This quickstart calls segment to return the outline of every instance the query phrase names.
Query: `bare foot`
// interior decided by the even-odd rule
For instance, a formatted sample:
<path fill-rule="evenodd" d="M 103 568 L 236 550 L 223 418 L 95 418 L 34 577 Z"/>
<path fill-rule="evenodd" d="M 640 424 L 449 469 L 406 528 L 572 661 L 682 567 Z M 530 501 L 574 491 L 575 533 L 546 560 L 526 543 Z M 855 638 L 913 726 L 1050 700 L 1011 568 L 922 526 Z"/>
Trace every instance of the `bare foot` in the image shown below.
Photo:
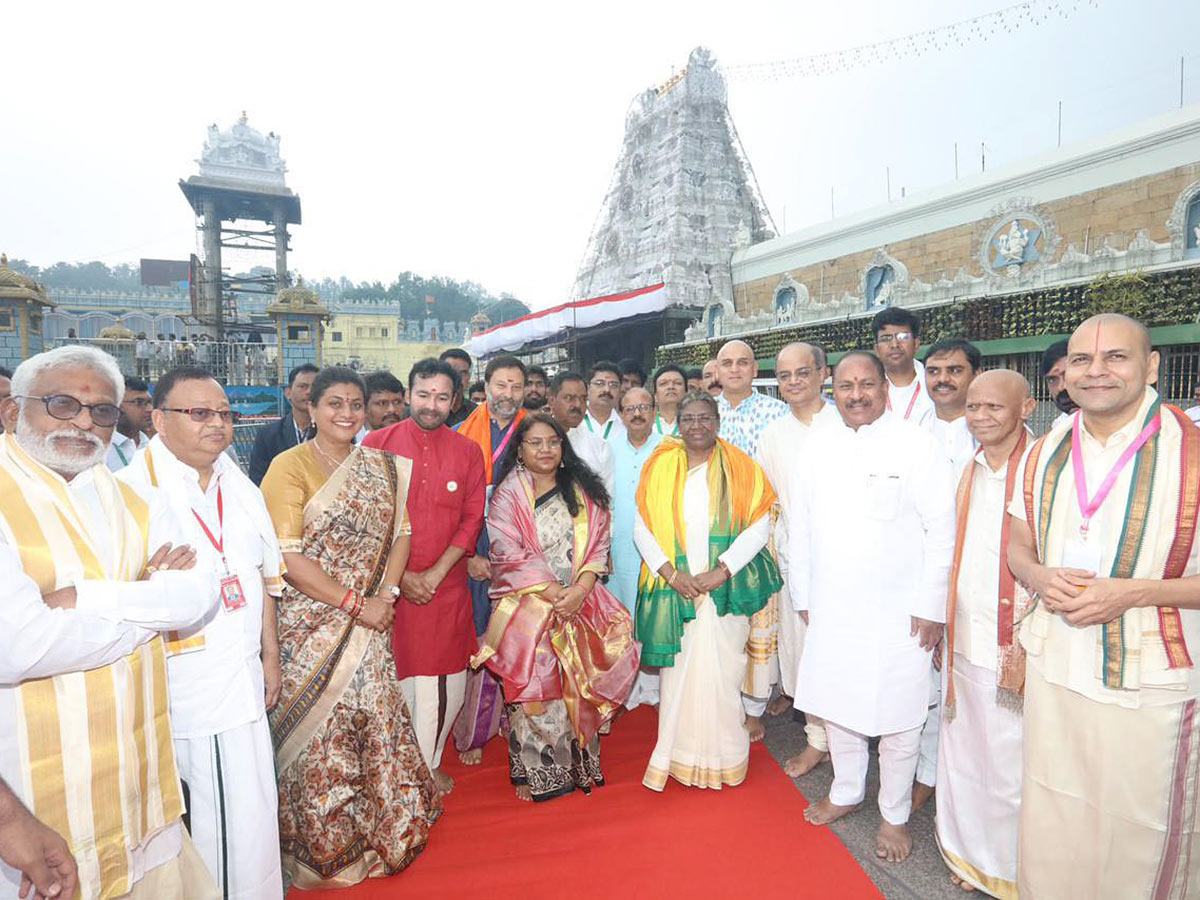
<path fill-rule="evenodd" d="M 465 751 L 459 753 L 459 758 L 462 764 L 469 766 L 479 765 L 482 760 L 482 748 Z"/>
<path fill-rule="evenodd" d="M 518 799 L 527 802 L 532 802 L 532 793 L 530 787 L 527 785 L 515 785 L 515 793 Z"/>
<path fill-rule="evenodd" d="M 959 887 L 966 892 L 971 892 L 976 890 L 975 886 L 958 877 L 958 876 L 952 873 L 950 875 L 950 879 L 953 884 Z"/>
<path fill-rule="evenodd" d="M 439 768 L 432 771 L 432 775 L 437 789 L 440 795 L 444 796 L 450 793 L 454 787 L 454 779 Z"/>
<path fill-rule="evenodd" d="M 767 713 L 772 716 L 778 716 L 783 715 L 789 712 L 793 709 L 793 698 L 781 693 L 773 699 L 767 706 Z"/>
<path fill-rule="evenodd" d="M 749 734 L 749 741 L 754 742 L 761 741 L 765 735 L 765 728 L 761 717 L 747 715 L 745 721 L 745 726 Z"/>
<path fill-rule="evenodd" d="M 803 776 L 816 767 L 830 759 L 828 752 L 821 752 L 809 744 L 801 753 L 788 759 L 784 766 L 785 773 L 790 777 L 795 778 Z"/>
<path fill-rule="evenodd" d="M 894 825 L 885 821 L 881 821 L 877 834 L 876 857 L 892 862 L 898 862 L 906 860 L 912 851 L 912 840 L 906 825 Z"/>
<path fill-rule="evenodd" d="M 859 804 L 844 806 L 833 804 L 827 797 L 817 803 L 809 805 L 804 811 L 805 820 L 814 825 L 825 825 L 833 822 L 859 808 Z"/>
<path fill-rule="evenodd" d="M 917 780 L 914 784 L 912 792 L 912 813 L 916 813 L 924 807 L 934 795 L 935 791 L 935 787 L 924 784 Z"/>

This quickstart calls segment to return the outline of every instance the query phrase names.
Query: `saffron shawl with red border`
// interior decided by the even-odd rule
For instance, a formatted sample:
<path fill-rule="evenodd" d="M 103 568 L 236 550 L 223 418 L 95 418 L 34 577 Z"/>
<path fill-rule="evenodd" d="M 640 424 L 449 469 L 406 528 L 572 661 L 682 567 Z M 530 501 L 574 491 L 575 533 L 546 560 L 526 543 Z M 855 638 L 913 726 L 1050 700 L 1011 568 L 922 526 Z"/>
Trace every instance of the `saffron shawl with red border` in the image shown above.
<path fill-rule="evenodd" d="M 1018 713 L 1022 708 L 1025 677 L 1025 651 L 1017 638 L 1016 627 L 1032 605 L 1032 596 L 1015 579 L 1007 563 L 1011 518 L 1006 512 L 1014 493 L 1017 471 L 1029 437 L 1028 431 L 1022 427 L 1020 436 L 1008 458 L 1001 521 L 993 524 L 1001 530 L 999 570 L 997 593 L 997 704 Z M 953 721 L 956 709 L 953 670 L 957 592 L 976 466 L 973 459 L 961 477 L 956 496 L 957 519 L 955 548 L 949 582 L 944 665 L 947 671 L 947 689 L 944 705 L 945 721 Z"/>

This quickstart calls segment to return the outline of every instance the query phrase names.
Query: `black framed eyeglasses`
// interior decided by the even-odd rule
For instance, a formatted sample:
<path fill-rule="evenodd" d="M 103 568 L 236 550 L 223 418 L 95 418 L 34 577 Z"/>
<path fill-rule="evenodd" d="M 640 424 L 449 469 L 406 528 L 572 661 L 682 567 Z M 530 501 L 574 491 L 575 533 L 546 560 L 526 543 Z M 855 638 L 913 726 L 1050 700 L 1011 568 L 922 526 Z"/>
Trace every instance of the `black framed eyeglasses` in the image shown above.
<path fill-rule="evenodd" d="M 220 417 L 221 421 L 226 424 L 231 423 L 236 424 L 240 419 L 240 413 L 230 410 L 217 410 L 206 408 L 168 408 L 162 407 L 162 411 L 189 415 L 192 421 L 198 423 L 206 423 L 212 420 L 214 416 Z"/>
<path fill-rule="evenodd" d="M 22 399 L 42 401 L 48 415 L 59 420 L 68 421 L 74 419 L 83 409 L 87 409 L 93 424 L 100 427 L 113 427 L 121 416 L 119 407 L 111 403 L 84 404 L 71 395 L 60 394 L 47 396 L 13 395 Z"/>

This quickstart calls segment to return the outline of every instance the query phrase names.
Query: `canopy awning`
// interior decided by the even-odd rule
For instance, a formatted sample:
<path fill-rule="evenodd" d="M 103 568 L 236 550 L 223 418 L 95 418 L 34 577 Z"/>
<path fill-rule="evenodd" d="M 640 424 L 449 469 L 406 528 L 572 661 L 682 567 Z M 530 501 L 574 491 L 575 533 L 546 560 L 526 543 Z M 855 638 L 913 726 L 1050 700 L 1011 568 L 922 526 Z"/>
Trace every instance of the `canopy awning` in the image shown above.
<path fill-rule="evenodd" d="M 532 313 L 515 320 L 495 326 L 473 337 L 464 345 L 468 352 L 478 358 L 504 351 L 514 351 L 528 344 L 548 339 L 568 331 L 598 326 L 629 318 L 665 310 L 667 306 L 667 294 L 664 284 L 660 283 L 631 292 L 570 302 L 545 310 Z"/>

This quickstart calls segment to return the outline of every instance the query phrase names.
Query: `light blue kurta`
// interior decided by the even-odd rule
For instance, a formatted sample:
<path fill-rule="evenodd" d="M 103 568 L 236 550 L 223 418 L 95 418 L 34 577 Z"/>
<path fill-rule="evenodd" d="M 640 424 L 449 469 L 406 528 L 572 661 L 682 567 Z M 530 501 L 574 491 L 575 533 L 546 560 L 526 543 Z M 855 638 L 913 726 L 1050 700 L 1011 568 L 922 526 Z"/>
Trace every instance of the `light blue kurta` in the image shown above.
<path fill-rule="evenodd" d="M 609 588 L 633 615 L 636 606 L 637 582 L 642 559 L 634 544 L 634 524 L 636 516 L 636 493 L 644 464 L 663 437 L 652 429 L 647 441 L 639 448 L 633 448 L 625 434 L 608 441 L 613 451 L 615 482 L 613 504 L 611 548 L 613 571 L 608 583 Z"/>

